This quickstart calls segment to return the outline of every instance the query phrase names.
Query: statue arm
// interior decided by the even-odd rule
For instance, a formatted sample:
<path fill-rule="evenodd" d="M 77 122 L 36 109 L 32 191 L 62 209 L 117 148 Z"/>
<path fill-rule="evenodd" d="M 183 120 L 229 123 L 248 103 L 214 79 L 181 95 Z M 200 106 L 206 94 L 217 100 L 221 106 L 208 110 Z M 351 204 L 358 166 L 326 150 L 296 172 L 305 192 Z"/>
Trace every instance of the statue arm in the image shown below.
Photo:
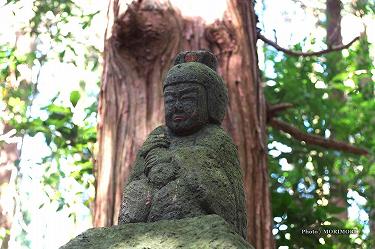
<path fill-rule="evenodd" d="M 154 163 L 159 162 L 152 156 L 152 153 L 162 148 L 169 146 L 169 142 L 166 138 L 164 131 L 164 127 L 160 126 L 150 133 L 148 137 L 137 154 L 131 173 L 123 192 L 122 204 L 121 205 L 119 217 L 119 224 L 122 224 L 132 222 L 146 222 L 151 204 L 151 200 L 155 189 L 149 183 L 147 176 L 147 167 L 151 167 Z"/>
<path fill-rule="evenodd" d="M 132 169 L 131 173 L 128 180 L 129 183 L 134 180 L 138 180 L 145 176 L 143 173 L 147 174 L 150 169 L 154 164 L 159 162 L 156 157 L 157 154 L 152 152 L 156 152 L 159 149 L 168 148 L 170 143 L 168 138 L 166 134 L 165 127 L 163 126 L 159 126 L 150 133 L 147 138 L 138 152 L 134 163 Z"/>

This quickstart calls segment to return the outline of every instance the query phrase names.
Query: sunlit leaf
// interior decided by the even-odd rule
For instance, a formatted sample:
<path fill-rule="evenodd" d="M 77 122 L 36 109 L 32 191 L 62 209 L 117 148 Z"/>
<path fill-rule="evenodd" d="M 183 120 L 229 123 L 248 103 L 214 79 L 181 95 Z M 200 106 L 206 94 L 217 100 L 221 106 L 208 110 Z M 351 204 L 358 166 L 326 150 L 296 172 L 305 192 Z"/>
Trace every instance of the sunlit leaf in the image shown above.
<path fill-rule="evenodd" d="M 79 92 L 80 91 L 72 91 L 70 95 L 70 101 L 74 107 L 76 106 L 81 96 Z"/>

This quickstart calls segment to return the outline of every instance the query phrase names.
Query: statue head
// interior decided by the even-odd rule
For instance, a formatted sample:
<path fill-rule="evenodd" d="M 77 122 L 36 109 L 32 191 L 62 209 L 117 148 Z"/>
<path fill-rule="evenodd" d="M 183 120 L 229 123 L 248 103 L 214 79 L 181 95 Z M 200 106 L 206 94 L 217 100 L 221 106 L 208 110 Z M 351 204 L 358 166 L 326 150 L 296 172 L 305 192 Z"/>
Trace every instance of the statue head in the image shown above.
<path fill-rule="evenodd" d="M 221 124 L 224 117 L 228 100 L 227 91 L 226 87 L 223 81 L 216 72 L 217 61 L 214 55 L 207 51 L 186 51 L 178 54 L 173 67 L 168 72 L 165 80 L 163 86 L 165 101 L 165 114 L 166 124 L 172 131 L 178 135 L 185 135 L 193 133 L 197 131 L 204 126 L 209 123 Z"/>

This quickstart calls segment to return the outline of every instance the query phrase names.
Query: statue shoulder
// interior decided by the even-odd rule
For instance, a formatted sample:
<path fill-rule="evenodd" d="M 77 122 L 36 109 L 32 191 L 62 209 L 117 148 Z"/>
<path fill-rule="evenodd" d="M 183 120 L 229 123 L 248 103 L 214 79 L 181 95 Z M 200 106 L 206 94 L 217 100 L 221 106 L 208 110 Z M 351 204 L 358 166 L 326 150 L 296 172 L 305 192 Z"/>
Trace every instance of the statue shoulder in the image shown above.
<path fill-rule="evenodd" d="M 169 147 L 170 141 L 169 137 L 168 136 L 166 126 L 161 125 L 154 129 L 148 136 L 139 151 L 139 155 L 143 157 L 145 157 L 149 151 L 158 147 L 165 147 L 165 148 Z"/>
<path fill-rule="evenodd" d="M 166 126 L 162 125 L 160 125 L 151 132 L 147 137 L 142 147 L 147 144 L 154 141 L 155 140 L 157 140 L 161 138 L 167 138 L 167 131 Z"/>
<path fill-rule="evenodd" d="M 208 146 L 217 151 L 224 149 L 224 150 L 228 149 L 229 150 L 236 153 L 237 149 L 235 144 L 234 144 L 232 139 L 228 133 L 221 127 L 217 125 L 211 125 L 207 127 L 202 140 L 203 144 Z"/>
<path fill-rule="evenodd" d="M 165 125 L 161 125 L 157 127 L 148 135 L 148 137 L 158 135 L 165 134 L 167 133 L 167 129 Z"/>

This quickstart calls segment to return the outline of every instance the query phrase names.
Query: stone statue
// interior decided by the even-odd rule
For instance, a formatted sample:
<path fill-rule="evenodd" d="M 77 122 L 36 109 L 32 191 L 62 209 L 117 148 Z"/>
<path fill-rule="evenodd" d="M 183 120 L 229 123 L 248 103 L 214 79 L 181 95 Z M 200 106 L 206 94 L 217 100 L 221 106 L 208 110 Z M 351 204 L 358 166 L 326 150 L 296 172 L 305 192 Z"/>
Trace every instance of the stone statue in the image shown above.
<path fill-rule="evenodd" d="M 222 79 L 217 75 L 216 70 L 217 61 L 214 55 L 207 51 L 187 51 L 177 55 L 174 66 L 170 69 L 163 84 L 165 104 L 165 114 L 166 126 L 160 126 L 151 132 L 138 153 L 128 182 L 124 190 L 122 203 L 119 218 L 119 224 L 142 222 L 152 222 L 160 220 L 172 220 L 211 214 L 217 214 L 226 220 L 246 240 L 246 214 L 241 171 L 236 148 L 230 137 L 220 126 L 225 114 L 228 99 L 227 90 Z"/>

